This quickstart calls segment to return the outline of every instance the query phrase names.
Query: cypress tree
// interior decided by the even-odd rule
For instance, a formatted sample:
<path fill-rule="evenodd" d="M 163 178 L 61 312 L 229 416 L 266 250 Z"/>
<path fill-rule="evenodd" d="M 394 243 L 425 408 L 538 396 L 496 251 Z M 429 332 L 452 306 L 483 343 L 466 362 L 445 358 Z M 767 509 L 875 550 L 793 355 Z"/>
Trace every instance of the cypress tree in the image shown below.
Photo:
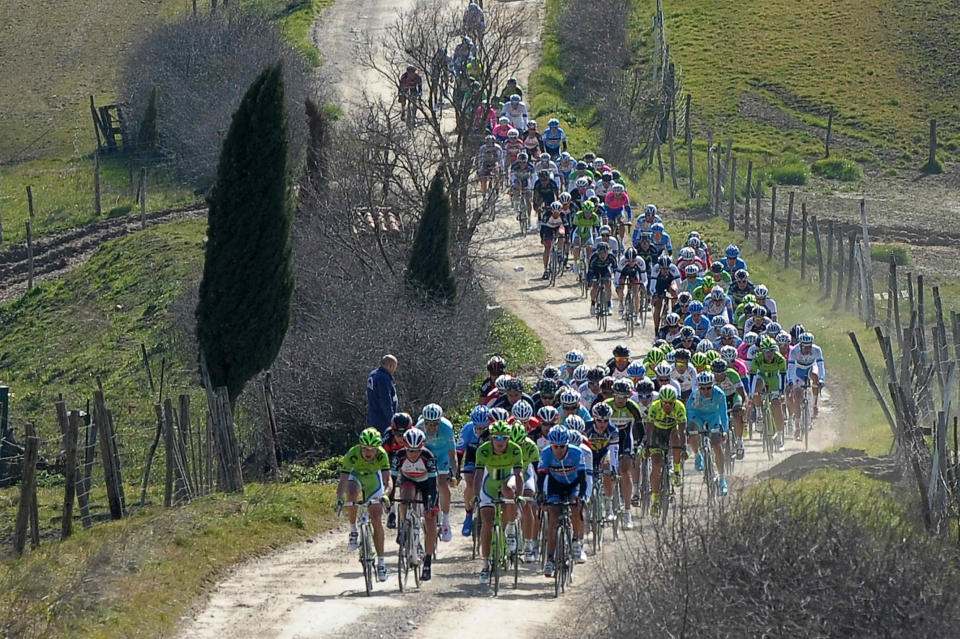
<path fill-rule="evenodd" d="M 288 185 L 288 125 L 285 112 L 282 67 L 278 62 L 264 70 L 248 89 L 233 117 L 220 154 L 216 180 L 208 197 L 209 211 L 204 270 L 196 312 L 198 337 L 214 386 L 226 386 L 233 403 L 249 379 L 272 365 L 279 351 L 289 325 L 294 281 L 290 232 L 292 219 Z"/>
<path fill-rule="evenodd" d="M 449 248 L 451 208 L 441 171 L 438 170 L 432 182 L 426 198 L 425 207 L 417 231 L 406 275 L 408 284 L 428 296 L 431 300 L 443 302 L 452 301 L 456 295 L 456 282 L 450 265 Z"/>

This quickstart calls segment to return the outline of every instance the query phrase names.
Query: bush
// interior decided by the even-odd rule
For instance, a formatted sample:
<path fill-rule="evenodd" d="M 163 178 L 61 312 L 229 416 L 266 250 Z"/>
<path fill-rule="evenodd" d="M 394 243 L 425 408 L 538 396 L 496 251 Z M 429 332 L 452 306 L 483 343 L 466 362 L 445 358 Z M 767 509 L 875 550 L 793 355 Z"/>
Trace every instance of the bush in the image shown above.
<path fill-rule="evenodd" d="M 706 639 L 733 637 L 925 637 L 955 636 L 960 619 L 960 579 L 956 566 L 957 552 L 910 523 L 902 505 L 894 498 L 892 489 L 854 473 L 819 473 L 789 486 L 779 483 L 761 485 L 720 511 L 685 507 L 684 520 L 674 519 L 674 525 L 639 538 L 636 551 L 616 569 L 605 571 L 598 589 L 609 598 L 608 608 L 591 618 L 601 626 L 590 635 L 639 639 L 685 636 Z"/>
<path fill-rule="evenodd" d="M 863 179 L 863 172 L 860 166 L 851 160 L 844 158 L 829 158 L 819 160 L 813 163 L 812 168 L 813 173 L 825 178 L 851 182 Z"/>
<path fill-rule="evenodd" d="M 208 188 L 214 179 L 222 139 L 230 125 L 231 117 L 248 87 L 265 67 L 282 59 L 290 134 L 291 171 L 300 169 L 307 136 L 303 105 L 312 84 L 310 65 L 299 54 L 284 43 L 278 30 L 265 16 L 232 7 L 200 20 L 187 15 L 178 20 L 158 25 L 133 47 L 125 58 L 121 72 L 120 95 L 132 116 L 129 121 L 139 123 L 144 119 L 154 88 L 158 105 L 156 124 L 159 151 L 170 157 L 182 179 L 200 189 Z M 131 133 L 138 140 L 138 130 Z"/>
<path fill-rule="evenodd" d="M 769 167 L 763 171 L 764 179 L 769 183 L 774 183 L 780 185 L 802 185 L 806 184 L 809 178 L 809 171 L 805 163 L 798 158 L 789 158 L 782 163 L 773 167 Z"/>
<path fill-rule="evenodd" d="M 911 254 L 908 247 L 900 244 L 871 244 L 871 259 L 879 261 L 889 263 L 893 261 L 899 266 L 908 265 L 911 261 Z"/>

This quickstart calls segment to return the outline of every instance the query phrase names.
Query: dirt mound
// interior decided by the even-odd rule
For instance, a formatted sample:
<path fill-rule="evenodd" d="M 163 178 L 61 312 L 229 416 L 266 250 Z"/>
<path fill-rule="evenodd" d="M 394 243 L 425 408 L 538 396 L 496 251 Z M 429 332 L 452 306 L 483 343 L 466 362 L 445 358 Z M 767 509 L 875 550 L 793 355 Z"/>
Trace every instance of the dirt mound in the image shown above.
<path fill-rule="evenodd" d="M 837 450 L 828 452 L 806 451 L 791 456 L 768 470 L 761 472 L 757 475 L 758 479 L 784 479 L 790 481 L 798 479 L 813 471 L 826 468 L 838 470 L 858 470 L 870 478 L 891 482 L 898 481 L 901 476 L 900 469 L 895 465 L 893 456 L 871 457 L 861 450 L 841 447 Z"/>

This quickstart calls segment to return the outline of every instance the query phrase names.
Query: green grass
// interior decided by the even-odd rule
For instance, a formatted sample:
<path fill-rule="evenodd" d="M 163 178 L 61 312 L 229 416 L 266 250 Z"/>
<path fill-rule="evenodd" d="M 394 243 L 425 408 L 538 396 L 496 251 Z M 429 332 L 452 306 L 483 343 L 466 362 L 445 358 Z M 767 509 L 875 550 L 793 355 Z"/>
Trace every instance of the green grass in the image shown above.
<path fill-rule="evenodd" d="M 247 0 L 247 2 L 263 10 L 280 24 L 287 41 L 315 66 L 319 66 L 322 61 L 319 52 L 314 45 L 311 39 L 311 31 L 316 18 L 323 9 L 332 5 L 335 0 Z"/>
<path fill-rule="evenodd" d="M 810 171 L 802 159 L 795 156 L 790 156 L 783 159 L 783 160 L 760 171 L 760 175 L 768 185 L 803 185 L 807 183 Z"/>
<path fill-rule="evenodd" d="M 908 246 L 900 244 L 891 244 L 871 243 L 870 249 L 871 257 L 874 261 L 889 263 L 893 261 L 899 266 L 904 266 L 910 264 L 912 260 L 912 256 Z"/>
<path fill-rule="evenodd" d="M 862 170 L 856 162 L 845 158 L 835 157 L 836 158 L 822 159 L 814 162 L 811 166 L 813 173 L 824 178 L 842 181 L 851 182 L 862 180 L 864 175 Z"/>
<path fill-rule="evenodd" d="M 184 614 L 188 613 L 197 600 L 231 565 L 333 527 L 334 487 L 303 484 L 269 485 L 248 484 L 244 495 L 212 495 L 179 509 L 147 508 L 124 520 L 106 523 L 77 534 L 64 543 L 46 543 L 20 560 L 6 559 L 0 563 L 0 631 L 3 636 L 67 637 L 92 639 L 171 636 Z"/>

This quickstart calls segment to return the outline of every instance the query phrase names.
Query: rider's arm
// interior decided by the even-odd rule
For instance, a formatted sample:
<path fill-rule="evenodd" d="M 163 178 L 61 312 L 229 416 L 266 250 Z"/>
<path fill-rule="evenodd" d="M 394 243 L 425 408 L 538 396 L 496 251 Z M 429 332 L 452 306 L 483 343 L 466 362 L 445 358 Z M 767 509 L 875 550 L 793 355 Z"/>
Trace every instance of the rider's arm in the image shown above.
<path fill-rule="evenodd" d="M 796 346 L 790 348 L 788 356 L 786 379 L 788 384 L 793 384 L 799 382 L 799 377 L 797 373 L 797 362 L 795 352 Z"/>
<path fill-rule="evenodd" d="M 818 374 L 818 380 L 822 383 L 825 379 L 825 367 L 824 360 L 822 354 L 822 349 L 818 346 L 814 345 L 813 347 L 816 351 L 818 355 L 816 362 Z"/>

